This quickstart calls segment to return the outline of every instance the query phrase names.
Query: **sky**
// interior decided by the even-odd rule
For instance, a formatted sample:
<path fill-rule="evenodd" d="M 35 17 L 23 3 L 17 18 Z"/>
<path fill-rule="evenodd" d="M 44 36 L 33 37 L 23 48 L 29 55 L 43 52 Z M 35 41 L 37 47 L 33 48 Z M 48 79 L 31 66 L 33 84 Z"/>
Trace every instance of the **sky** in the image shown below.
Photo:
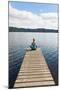
<path fill-rule="evenodd" d="M 11 26 L 21 28 L 41 28 L 54 29 L 58 29 L 58 5 L 56 4 L 47 4 L 39 3 L 25 2 L 14 1 L 10 1 L 9 4 L 9 26 Z"/>

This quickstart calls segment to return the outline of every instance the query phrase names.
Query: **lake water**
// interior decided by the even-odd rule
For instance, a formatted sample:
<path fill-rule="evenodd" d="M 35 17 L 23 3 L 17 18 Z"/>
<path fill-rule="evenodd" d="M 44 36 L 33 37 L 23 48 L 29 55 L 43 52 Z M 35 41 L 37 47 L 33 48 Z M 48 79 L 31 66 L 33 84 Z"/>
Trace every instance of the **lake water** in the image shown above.
<path fill-rule="evenodd" d="M 37 47 L 41 48 L 42 51 L 46 60 L 46 62 L 47 62 L 53 77 L 57 86 L 58 82 L 58 33 L 36 33 L 30 32 L 32 33 L 28 32 L 9 32 L 9 87 L 13 87 L 14 83 L 20 67 L 24 57 L 26 50 L 27 47 L 28 49 L 31 44 L 33 38 L 37 39 L 36 40 Z"/>

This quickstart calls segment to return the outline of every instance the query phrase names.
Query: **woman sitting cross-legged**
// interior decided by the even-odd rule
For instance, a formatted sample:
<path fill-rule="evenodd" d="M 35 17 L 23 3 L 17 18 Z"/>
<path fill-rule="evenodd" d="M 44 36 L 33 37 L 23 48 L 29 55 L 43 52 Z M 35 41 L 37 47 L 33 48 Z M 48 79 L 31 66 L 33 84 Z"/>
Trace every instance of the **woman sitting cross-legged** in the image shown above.
<path fill-rule="evenodd" d="M 33 37 L 33 41 L 30 47 L 32 51 L 33 50 L 36 50 L 37 46 L 35 42 L 35 39 Z"/>

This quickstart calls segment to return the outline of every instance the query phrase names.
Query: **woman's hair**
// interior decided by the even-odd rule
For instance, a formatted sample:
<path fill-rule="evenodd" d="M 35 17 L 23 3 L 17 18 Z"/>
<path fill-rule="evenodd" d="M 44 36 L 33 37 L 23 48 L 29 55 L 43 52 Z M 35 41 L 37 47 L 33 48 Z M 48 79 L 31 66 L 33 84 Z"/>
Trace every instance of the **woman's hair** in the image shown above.
<path fill-rule="evenodd" d="M 33 38 L 33 41 L 35 41 L 35 38 Z"/>

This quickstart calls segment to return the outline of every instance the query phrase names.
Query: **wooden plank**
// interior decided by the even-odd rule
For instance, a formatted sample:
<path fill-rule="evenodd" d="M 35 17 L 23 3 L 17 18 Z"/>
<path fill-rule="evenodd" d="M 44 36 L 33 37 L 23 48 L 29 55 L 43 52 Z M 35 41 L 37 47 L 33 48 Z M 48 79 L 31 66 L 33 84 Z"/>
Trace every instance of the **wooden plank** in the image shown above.
<path fill-rule="evenodd" d="M 48 74 L 44 74 L 40 75 L 41 74 L 30 75 L 26 76 L 28 75 L 23 75 L 19 77 L 16 78 L 18 79 L 29 78 L 40 78 L 51 77 L 51 74 L 49 72 Z"/>
<path fill-rule="evenodd" d="M 16 82 L 17 83 L 18 82 L 22 83 L 23 82 L 30 82 L 31 80 L 31 82 L 35 81 L 35 82 L 48 80 L 53 80 L 53 78 L 51 77 L 47 77 L 43 78 L 27 78 L 23 79 L 25 78 L 21 79 L 17 79 Z"/>
<path fill-rule="evenodd" d="M 26 73 L 37 72 L 35 73 L 40 72 L 49 72 L 49 70 L 47 69 L 43 70 L 45 69 L 39 70 L 41 69 L 32 70 L 28 70 L 24 69 L 26 70 L 21 70 L 20 73 L 23 73 L 21 72 Z"/>
<path fill-rule="evenodd" d="M 32 82 L 20 83 L 16 83 L 14 86 L 15 88 L 20 87 L 24 87 L 37 86 L 44 86 L 48 85 L 46 86 L 51 85 L 55 85 L 54 81 L 44 81 L 42 82 Z"/>
<path fill-rule="evenodd" d="M 50 72 L 46 73 L 44 73 L 42 74 L 41 72 L 40 74 L 32 73 L 28 74 L 30 73 L 26 74 L 28 73 L 22 74 L 18 74 L 18 77 L 25 76 L 31 76 L 36 75 L 37 76 L 38 75 L 43 76 L 41 75 L 46 74 L 50 74 Z"/>
<path fill-rule="evenodd" d="M 22 64 L 21 67 L 21 68 L 18 74 L 17 78 L 15 82 L 14 87 L 23 87 L 34 86 L 38 86 L 51 85 L 55 85 L 55 83 L 52 76 L 47 64 L 43 55 L 40 49 L 36 49 L 38 50 L 32 50 L 34 51 L 29 50 L 27 51 Z"/>

